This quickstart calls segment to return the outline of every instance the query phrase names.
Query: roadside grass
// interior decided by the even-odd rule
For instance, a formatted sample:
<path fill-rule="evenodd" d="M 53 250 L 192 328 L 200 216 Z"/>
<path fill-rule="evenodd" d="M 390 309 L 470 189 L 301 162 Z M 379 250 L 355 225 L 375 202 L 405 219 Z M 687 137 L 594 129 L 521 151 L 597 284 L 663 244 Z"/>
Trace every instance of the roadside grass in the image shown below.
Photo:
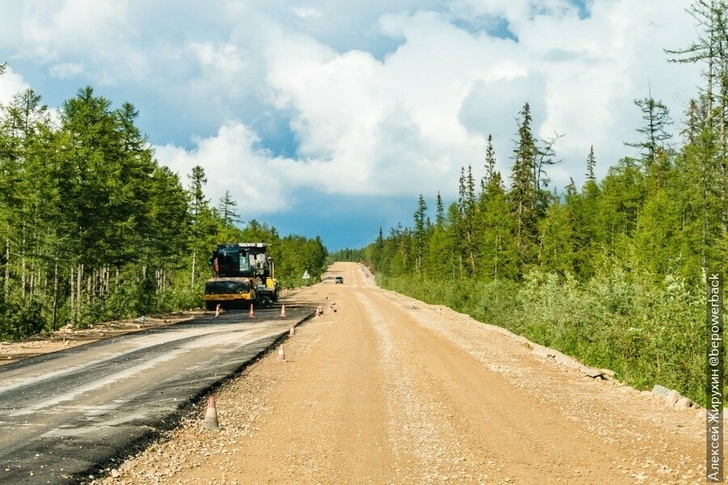
<path fill-rule="evenodd" d="M 532 270 L 520 283 L 505 280 L 488 282 L 466 279 L 433 282 L 416 277 L 377 277 L 379 285 L 432 304 L 442 304 L 482 322 L 503 327 L 536 343 L 550 347 L 572 356 L 590 366 L 611 369 L 619 380 L 638 389 L 649 389 L 658 384 L 674 389 L 701 405 L 706 406 L 706 370 L 705 291 L 703 287 L 690 286 L 683 280 L 670 276 L 659 282 L 615 269 L 609 273 L 599 274 L 583 284 L 570 277 Z"/>

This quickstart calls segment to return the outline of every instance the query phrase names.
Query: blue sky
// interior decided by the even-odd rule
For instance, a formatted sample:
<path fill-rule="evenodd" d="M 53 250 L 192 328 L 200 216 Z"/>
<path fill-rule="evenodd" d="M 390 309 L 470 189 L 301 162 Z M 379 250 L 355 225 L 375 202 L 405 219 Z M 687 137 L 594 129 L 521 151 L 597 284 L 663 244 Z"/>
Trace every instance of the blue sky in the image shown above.
<path fill-rule="evenodd" d="M 697 91 L 700 66 L 667 63 L 663 48 L 683 48 L 698 37 L 685 0 L 449 0 L 319 0 L 220 0 L 213 2 L 144 0 L 0 0 L 0 61 L 8 62 L 9 70 L 0 80 L 0 103 L 8 103 L 16 92 L 32 87 L 54 109 L 88 85 L 118 106 L 128 100 L 141 112 L 137 124 L 148 136 L 159 162 L 179 173 L 185 183 L 192 167 L 198 164 L 207 170 L 207 195 L 215 204 L 227 189 L 234 195 L 242 220 L 257 219 L 276 226 L 281 234 L 320 235 L 329 249 L 363 246 L 399 222 L 410 226 L 418 195 L 422 193 L 432 209 L 438 190 L 448 202 L 455 199 L 460 166 L 472 165 L 476 176 L 482 176 L 486 136 L 494 136 L 498 168 L 508 177 L 518 112 L 525 102 L 530 102 L 536 135 L 545 140 L 562 134 L 554 148 L 561 163 L 549 173 L 556 188 L 563 188 L 571 177 L 581 184 L 589 146 L 594 145 L 599 177 L 621 157 L 637 154 L 623 142 L 636 140 L 641 115 L 632 102 L 651 93 L 669 107 L 678 131 L 687 102 Z"/>

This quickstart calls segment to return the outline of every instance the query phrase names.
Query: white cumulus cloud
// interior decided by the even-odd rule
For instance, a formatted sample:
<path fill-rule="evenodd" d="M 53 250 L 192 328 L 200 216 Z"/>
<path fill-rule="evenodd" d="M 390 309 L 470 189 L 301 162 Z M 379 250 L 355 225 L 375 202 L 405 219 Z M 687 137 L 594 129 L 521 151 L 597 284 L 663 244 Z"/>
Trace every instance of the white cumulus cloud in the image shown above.
<path fill-rule="evenodd" d="M 590 145 L 594 145 L 599 176 L 624 155 L 637 155 L 622 143 L 635 140 L 641 117 L 632 100 L 651 94 L 668 105 L 678 122 L 689 97 L 696 95 L 700 66 L 669 64 L 662 49 L 686 47 L 697 35 L 685 1 L 637 2 L 630 0 L 590 0 L 580 9 L 572 0 L 389 0 L 243 2 L 230 0 L 201 5 L 190 0 L 170 3 L 161 1 L 33 0 L 5 3 L 7 15 L 0 19 L 0 60 L 21 61 L 46 70 L 49 77 L 115 88 L 152 120 L 147 127 L 160 161 L 186 176 L 194 165 L 204 166 L 213 203 L 228 190 L 249 213 L 279 213 L 303 205 L 309 192 L 370 197 L 433 197 L 438 190 L 453 198 L 461 166 L 473 165 L 477 176 L 482 170 L 486 137 L 493 134 L 500 170 L 508 178 L 519 110 L 530 103 L 536 137 L 547 139 L 563 134 L 554 147 L 563 164 L 551 170 L 552 183 L 563 189 L 571 177 L 581 182 Z M 0 79 L 0 97 L 27 85 L 12 69 Z"/>
<path fill-rule="evenodd" d="M 216 206 L 227 190 L 231 192 L 238 203 L 238 209 L 242 217 L 279 211 L 285 208 L 290 201 L 279 178 L 271 173 L 271 165 L 275 163 L 280 164 L 265 151 L 254 148 L 259 139 L 249 128 L 238 122 L 231 121 L 223 125 L 214 136 L 206 138 L 196 138 L 194 150 L 187 150 L 170 144 L 154 147 L 157 160 L 177 173 L 183 182 L 189 182 L 187 177 L 195 166 L 201 166 L 204 170 L 208 181 L 206 193 L 210 196 L 212 205 Z"/>
<path fill-rule="evenodd" d="M 24 80 L 22 76 L 14 72 L 12 68 L 6 67 L 4 74 L 0 75 L 0 104 L 5 105 L 9 104 L 13 99 L 15 95 L 24 91 L 30 88 L 30 85 Z"/>

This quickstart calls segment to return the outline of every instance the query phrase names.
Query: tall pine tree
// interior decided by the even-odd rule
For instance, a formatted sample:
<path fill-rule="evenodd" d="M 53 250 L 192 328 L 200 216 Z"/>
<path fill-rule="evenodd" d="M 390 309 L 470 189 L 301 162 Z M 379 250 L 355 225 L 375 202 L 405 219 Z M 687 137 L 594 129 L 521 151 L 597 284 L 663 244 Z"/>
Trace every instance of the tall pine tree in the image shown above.
<path fill-rule="evenodd" d="M 539 152 L 531 127 L 532 121 L 529 104 L 526 103 L 520 113 L 520 120 L 517 143 L 513 153 L 514 162 L 511 175 L 511 189 L 509 193 L 509 199 L 515 223 L 515 242 L 518 254 L 518 263 L 519 271 L 522 275 L 529 267 L 537 262 L 538 250 L 538 222 L 540 218 L 539 193 L 536 182 L 537 170 L 537 159 Z"/>

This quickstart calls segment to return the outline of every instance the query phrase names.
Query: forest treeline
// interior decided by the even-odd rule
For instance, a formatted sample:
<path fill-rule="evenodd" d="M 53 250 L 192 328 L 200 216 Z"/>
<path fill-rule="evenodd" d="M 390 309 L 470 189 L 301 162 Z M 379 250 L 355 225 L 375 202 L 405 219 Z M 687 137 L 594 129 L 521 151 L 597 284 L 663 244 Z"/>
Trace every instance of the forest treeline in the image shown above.
<path fill-rule="evenodd" d="M 291 235 L 282 238 L 274 228 L 252 219 L 243 225 L 239 217 L 246 209 L 237 205 L 229 191 L 216 204 L 206 198 L 204 190 L 207 180 L 203 167 L 196 166 L 184 181 L 168 168 L 159 165 L 145 135 L 134 125 L 138 112 L 130 102 L 117 107 L 88 87 L 79 90 L 75 97 L 64 102 L 57 115 L 42 104 L 41 96 L 31 89 L 18 94 L 10 104 L 0 107 L 0 236 L 0 340 L 16 339 L 43 331 L 52 331 L 63 325 L 86 326 L 109 320 L 201 307 L 205 280 L 210 277 L 209 258 L 217 243 L 245 241 L 266 242 L 276 263 L 277 276 L 285 287 L 299 285 L 305 270 L 315 278 L 324 271 L 327 251 L 320 239 Z"/>
<path fill-rule="evenodd" d="M 672 122 L 667 106 L 650 95 L 634 102 L 644 122 L 635 128 L 635 138 L 624 143 L 633 154 L 614 163 L 600 180 L 595 175 L 599 152 L 593 147 L 584 157 L 582 184 L 570 183 L 563 190 L 551 190 L 548 174 L 557 160 L 558 135 L 543 141 L 534 135 L 529 104 L 525 104 L 518 115 L 508 174 L 500 173 L 491 137 L 484 148 L 484 177 L 476 179 L 470 166 L 461 170 L 457 201 L 445 207 L 439 193 L 428 202 L 421 194 L 414 208 L 411 224 L 380 232 L 375 242 L 358 253 L 349 249 L 342 257 L 368 261 L 385 286 L 433 303 L 442 303 L 585 360 L 590 365 L 615 369 L 619 378 L 645 389 L 657 383 L 679 390 L 699 402 L 705 402 L 705 273 L 728 271 L 728 129 L 728 54 L 724 40 L 728 35 L 725 1 L 698 2 L 690 10 L 702 31 L 698 41 L 682 50 L 667 51 L 668 60 L 701 64 L 705 83 L 687 107 L 679 141 L 671 138 Z"/>

